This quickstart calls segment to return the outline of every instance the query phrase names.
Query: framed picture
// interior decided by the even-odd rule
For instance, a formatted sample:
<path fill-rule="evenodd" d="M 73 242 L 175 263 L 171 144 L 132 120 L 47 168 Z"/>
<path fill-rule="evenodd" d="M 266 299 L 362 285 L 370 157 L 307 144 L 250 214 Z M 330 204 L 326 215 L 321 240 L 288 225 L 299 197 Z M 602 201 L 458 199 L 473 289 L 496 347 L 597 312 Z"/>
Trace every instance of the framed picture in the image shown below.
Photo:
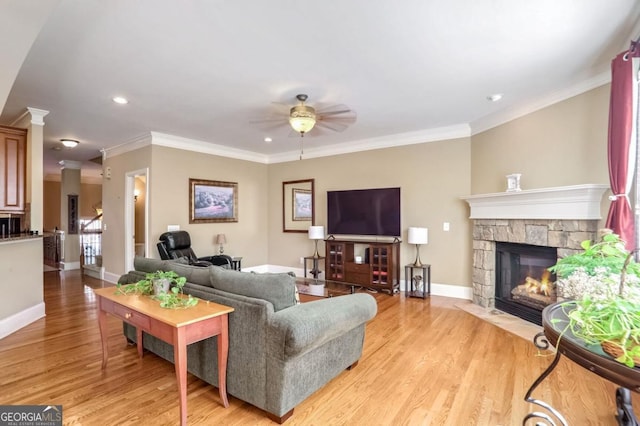
<path fill-rule="evenodd" d="M 292 221 L 312 221 L 312 194 L 311 190 L 295 188 L 292 189 L 293 193 L 292 196 L 293 206 L 292 210 L 293 214 Z"/>
<path fill-rule="evenodd" d="M 78 234 L 78 195 L 70 194 L 68 197 L 68 226 L 67 230 L 68 234 Z"/>
<path fill-rule="evenodd" d="M 282 191 L 282 210 L 283 232 L 288 232 L 307 233 L 309 226 L 313 225 L 315 220 L 314 211 L 314 179 L 300 179 L 302 180 L 287 181 L 283 182 Z"/>
<path fill-rule="evenodd" d="M 238 184 L 233 182 L 214 181 L 189 178 L 189 206 L 190 210 L 189 223 L 238 222 Z"/>

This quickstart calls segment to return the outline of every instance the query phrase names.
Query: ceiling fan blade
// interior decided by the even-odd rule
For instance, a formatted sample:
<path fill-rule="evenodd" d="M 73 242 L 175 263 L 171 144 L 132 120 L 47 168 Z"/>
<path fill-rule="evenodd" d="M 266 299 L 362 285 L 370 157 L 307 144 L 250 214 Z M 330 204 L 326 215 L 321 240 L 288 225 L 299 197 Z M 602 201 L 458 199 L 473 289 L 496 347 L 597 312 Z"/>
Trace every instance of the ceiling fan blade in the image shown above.
<path fill-rule="evenodd" d="M 322 105 L 318 104 L 316 107 L 316 111 L 318 114 L 337 113 L 344 113 L 352 111 L 352 109 L 346 105 L 342 104 Z"/>
<path fill-rule="evenodd" d="M 342 132 L 348 128 L 348 124 L 341 123 L 333 121 L 317 121 L 316 123 L 316 127 L 324 128 L 338 132 Z"/>
<path fill-rule="evenodd" d="M 357 119 L 357 116 L 354 112 L 354 114 L 334 116 L 326 116 L 322 115 L 317 117 L 317 122 L 326 122 L 339 123 L 349 125 L 355 123 Z"/>
<path fill-rule="evenodd" d="M 258 118 L 249 120 L 249 123 L 254 124 L 271 123 L 275 123 L 280 122 L 284 124 L 288 123 L 288 119 L 289 118 L 280 116 L 281 117 L 272 117 Z"/>

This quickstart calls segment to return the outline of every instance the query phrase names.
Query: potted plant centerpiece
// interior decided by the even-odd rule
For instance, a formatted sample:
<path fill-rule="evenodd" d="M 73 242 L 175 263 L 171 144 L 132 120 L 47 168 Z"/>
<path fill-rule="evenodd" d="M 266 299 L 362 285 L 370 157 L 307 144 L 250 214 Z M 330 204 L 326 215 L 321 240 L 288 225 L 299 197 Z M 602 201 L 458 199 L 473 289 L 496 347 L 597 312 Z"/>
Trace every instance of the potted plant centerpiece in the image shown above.
<path fill-rule="evenodd" d="M 198 300 L 190 295 L 187 297 L 182 297 L 182 288 L 186 282 L 186 278 L 179 276 L 175 271 L 157 271 L 155 272 L 146 274 L 145 278 L 135 283 L 122 285 L 121 283 L 117 285 L 118 291 L 122 294 L 130 294 L 153 295 L 153 298 L 160 301 L 160 306 L 164 308 L 181 308 L 193 306 L 197 304 Z"/>
<path fill-rule="evenodd" d="M 624 243 L 618 235 L 606 230 L 603 234 L 600 242 L 583 241 L 581 245 L 584 251 L 560 259 L 550 270 L 558 277 L 557 288 L 558 296 L 569 300 L 563 302 L 569 322 L 567 327 L 573 335 L 589 344 L 601 346 L 604 351 L 629 367 L 640 366 L 640 266 L 633 258 L 633 253 L 626 250 Z"/>

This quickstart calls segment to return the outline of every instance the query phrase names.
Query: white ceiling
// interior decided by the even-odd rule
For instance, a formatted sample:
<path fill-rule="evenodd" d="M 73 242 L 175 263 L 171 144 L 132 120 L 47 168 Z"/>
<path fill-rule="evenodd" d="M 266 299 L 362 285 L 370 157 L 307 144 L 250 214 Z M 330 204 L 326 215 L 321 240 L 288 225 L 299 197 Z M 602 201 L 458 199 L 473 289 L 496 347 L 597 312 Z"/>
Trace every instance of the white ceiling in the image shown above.
<path fill-rule="evenodd" d="M 271 130 L 249 122 L 275 112 L 273 101 L 293 104 L 297 93 L 309 94 L 309 104 L 346 104 L 357 112 L 357 121 L 341 134 L 312 132 L 305 139 L 305 153 L 347 143 L 366 145 L 368 140 L 402 140 L 401 134 L 425 135 L 443 128 L 483 130 L 504 117 L 575 90 L 590 88 L 607 81 L 610 60 L 640 34 L 640 2 L 633 0 L 452 0 L 446 1 L 406 0 L 399 2 L 376 0 L 312 1 L 276 0 L 204 1 L 146 0 L 62 0 L 47 21 L 26 57 L 0 116 L 0 124 L 11 124 L 28 106 L 51 111 L 45 118 L 45 174 L 56 173 L 58 160 L 86 161 L 100 155 L 100 149 L 116 146 L 158 132 L 230 147 L 272 157 L 299 151 L 299 138 L 292 138 L 286 125 Z M 78 148 L 55 151 L 61 138 L 79 139 Z M 127 97 L 131 103 L 122 107 L 110 101 L 115 94 Z M 487 95 L 504 93 L 502 102 L 487 102 Z M 263 140 L 267 135 L 274 139 L 269 144 Z"/>

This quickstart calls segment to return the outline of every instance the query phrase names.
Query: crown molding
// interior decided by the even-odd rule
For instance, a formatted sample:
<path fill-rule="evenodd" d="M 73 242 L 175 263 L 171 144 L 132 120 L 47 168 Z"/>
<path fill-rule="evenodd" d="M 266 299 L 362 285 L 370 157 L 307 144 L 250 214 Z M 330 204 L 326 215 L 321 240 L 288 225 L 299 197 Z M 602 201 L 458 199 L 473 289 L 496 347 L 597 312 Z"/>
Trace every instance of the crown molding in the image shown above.
<path fill-rule="evenodd" d="M 151 144 L 173 148 L 188 150 L 208 154 L 243 160 L 251 161 L 260 163 L 267 164 L 269 157 L 266 155 L 253 152 L 210 143 L 208 142 L 192 139 L 156 132 L 151 132 Z"/>
<path fill-rule="evenodd" d="M 471 130 L 471 135 L 475 135 L 547 107 L 581 94 L 611 82 L 611 75 L 610 71 L 606 71 L 592 78 L 585 80 L 563 89 L 538 98 L 530 102 L 491 114 L 469 123 Z"/>
<path fill-rule="evenodd" d="M 49 114 L 49 111 L 35 108 L 31 107 L 27 107 L 27 109 L 15 119 L 10 123 L 10 126 L 18 126 L 21 121 L 30 114 L 31 117 L 30 124 L 44 126 L 44 117 Z"/>
<path fill-rule="evenodd" d="M 100 150 L 103 156 L 103 160 L 111 157 L 119 155 L 142 148 L 151 144 L 152 135 L 150 133 L 138 136 L 128 141 L 116 146 L 108 148 L 104 148 Z"/>
<path fill-rule="evenodd" d="M 44 117 L 49 114 L 49 111 L 41 109 L 39 109 L 31 107 L 27 107 L 27 109 L 31 116 L 31 124 L 37 125 L 44 126 Z"/>
<path fill-rule="evenodd" d="M 432 129 L 384 136 L 375 138 L 352 141 L 323 147 L 313 148 L 306 148 L 301 159 L 308 159 L 380 149 L 394 147 L 470 137 L 470 127 L 466 124 L 456 125 L 436 128 Z M 284 153 L 271 155 L 267 158 L 269 164 L 300 160 L 300 151 L 290 151 Z"/>

